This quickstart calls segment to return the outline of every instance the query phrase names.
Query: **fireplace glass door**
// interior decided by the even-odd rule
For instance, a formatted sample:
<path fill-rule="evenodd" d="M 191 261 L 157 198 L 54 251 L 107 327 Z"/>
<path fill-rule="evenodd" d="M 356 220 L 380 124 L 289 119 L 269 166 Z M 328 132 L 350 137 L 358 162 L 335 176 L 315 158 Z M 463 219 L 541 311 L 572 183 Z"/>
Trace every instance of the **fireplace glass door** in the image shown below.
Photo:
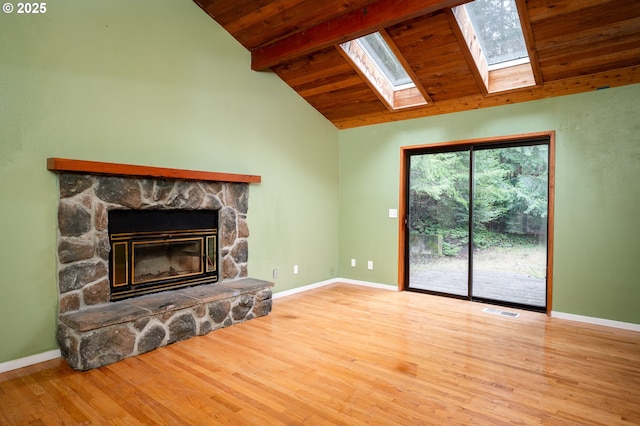
<path fill-rule="evenodd" d="M 134 285 L 165 279 L 185 277 L 203 273 L 203 238 L 186 238 L 188 239 L 133 242 L 133 258 L 132 273 Z"/>
<path fill-rule="evenodd" d="M 110 270 L 111 300 L 118 300 L 154 292 L 216 282 L 218 278 L 217 263 L 218 251 L 217 228 L 217 211 L 157 211 L 115 210 L 109 212 L 109 226 L 111 246 Z"/>

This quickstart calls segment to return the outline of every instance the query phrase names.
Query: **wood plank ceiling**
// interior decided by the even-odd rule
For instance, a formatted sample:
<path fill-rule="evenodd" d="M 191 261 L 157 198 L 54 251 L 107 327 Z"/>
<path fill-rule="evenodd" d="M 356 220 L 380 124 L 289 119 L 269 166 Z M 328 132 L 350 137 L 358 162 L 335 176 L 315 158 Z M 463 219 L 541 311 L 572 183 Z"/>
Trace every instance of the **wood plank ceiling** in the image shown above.
<path fill-rule="evenodd" d="M 611 87 L 640 83 L 640 0 L 516 0 L 536 81 L 534 86 L 495 93 L 487 93 L 451 8 L 469 0 L 193 0 L 252 54 L 252 69 L 259 71 L 270 69 L 339 129 L 441 114 L 571 94 Z M 386 106 L 368 83 L 339 50 L 340 43 L 383 29 L 387 31 L 396 48 L 428 95 L 429 105 L 393 111 Z"/>

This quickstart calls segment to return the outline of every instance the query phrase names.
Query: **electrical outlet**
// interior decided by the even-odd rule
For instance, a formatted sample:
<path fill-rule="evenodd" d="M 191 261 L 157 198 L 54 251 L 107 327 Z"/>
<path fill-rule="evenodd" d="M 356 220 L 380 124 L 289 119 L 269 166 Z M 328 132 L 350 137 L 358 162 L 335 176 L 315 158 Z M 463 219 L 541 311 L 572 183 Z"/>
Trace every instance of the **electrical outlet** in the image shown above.
<path fill-rule="evenodd" d="M 293 269 L 293 273 L 296 274 L 298 274 L 298 265 L 294 265 Z"/>
<path fill-rule="evenodd" d="M 367 266 L 369 270 L 373 270 L 373 261 L 368 261 L 368 262 Z"/>
<path fill-rule="evenodd" d="M 274 279 L 278 277 L 278 273 L 277 269 L 273 269 L 272 274 L 272 275 Z"/>
<path fill-rule="evenodd" d="M 356 267 L 356 259 L 351 259 L 351 267 Z"/>

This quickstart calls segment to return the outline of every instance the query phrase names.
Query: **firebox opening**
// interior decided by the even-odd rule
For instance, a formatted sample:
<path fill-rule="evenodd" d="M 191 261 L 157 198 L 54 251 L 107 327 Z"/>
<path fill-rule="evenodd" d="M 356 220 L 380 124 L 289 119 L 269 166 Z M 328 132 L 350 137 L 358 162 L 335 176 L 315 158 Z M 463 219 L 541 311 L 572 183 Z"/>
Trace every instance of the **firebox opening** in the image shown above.
<path fill-rule="evenodd" d="M 218 246 L 217 230 L 218 226 L 218 210 L 110 210 L 108 216 L 111 253 L 109 265 L 110 275 L 111 300 L 114 301 L 159 291 L 217 282 Z"/>

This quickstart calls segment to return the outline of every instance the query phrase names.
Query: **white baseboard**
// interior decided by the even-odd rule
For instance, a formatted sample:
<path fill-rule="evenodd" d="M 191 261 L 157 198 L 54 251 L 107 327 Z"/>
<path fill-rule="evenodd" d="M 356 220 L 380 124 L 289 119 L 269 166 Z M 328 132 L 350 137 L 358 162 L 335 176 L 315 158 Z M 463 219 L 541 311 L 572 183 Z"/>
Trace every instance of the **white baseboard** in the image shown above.
<path fill-rule="evenodd" d="M 633 331 L 640 332 L 640 324 L 629 323 L 606 319 L 585 316 L 566 313 L 554 311 L 551 312 L 551 317 L 596 325 L 604 326 Z"/>
<path fill-rule="evenodd" d="M 274 293 L 272 297 L 273 299 L 277 299 L 283 297 L 289 296 L 295 294 L 322 287 L 327 285 L 332 284 L 337 281 L 332 279 L 303 286 L 280 292 Z"/>
<path fill-rule="evenodd" d="M 1 373 L 21 368 L 61 357 L 61 353 L 59 349 L 42 353 L 6 362 L 0 364 L 0 373 Z"/>
<path fill-rule="evenodd" d="M 394 291 L 398 291 L 398 287 L 396 286 L 386 284 L 367 282 L 369 281 L 364 281 L 342 278 L 338 278 L 334 280 L 337 282 L 344 283 L 363 286 L 381 289 L 389 290 Z"/>
<path fill-rule="evenodd" d="M 364 286 L 395 291 L 397 291 L 397 287 L 389 285 L 342 278 L 336 278 L 332 279 L 319 282 L 272 294 L 273 299 L 276 299 L 303 292 L 336 283 L 343 283 Z"/>

